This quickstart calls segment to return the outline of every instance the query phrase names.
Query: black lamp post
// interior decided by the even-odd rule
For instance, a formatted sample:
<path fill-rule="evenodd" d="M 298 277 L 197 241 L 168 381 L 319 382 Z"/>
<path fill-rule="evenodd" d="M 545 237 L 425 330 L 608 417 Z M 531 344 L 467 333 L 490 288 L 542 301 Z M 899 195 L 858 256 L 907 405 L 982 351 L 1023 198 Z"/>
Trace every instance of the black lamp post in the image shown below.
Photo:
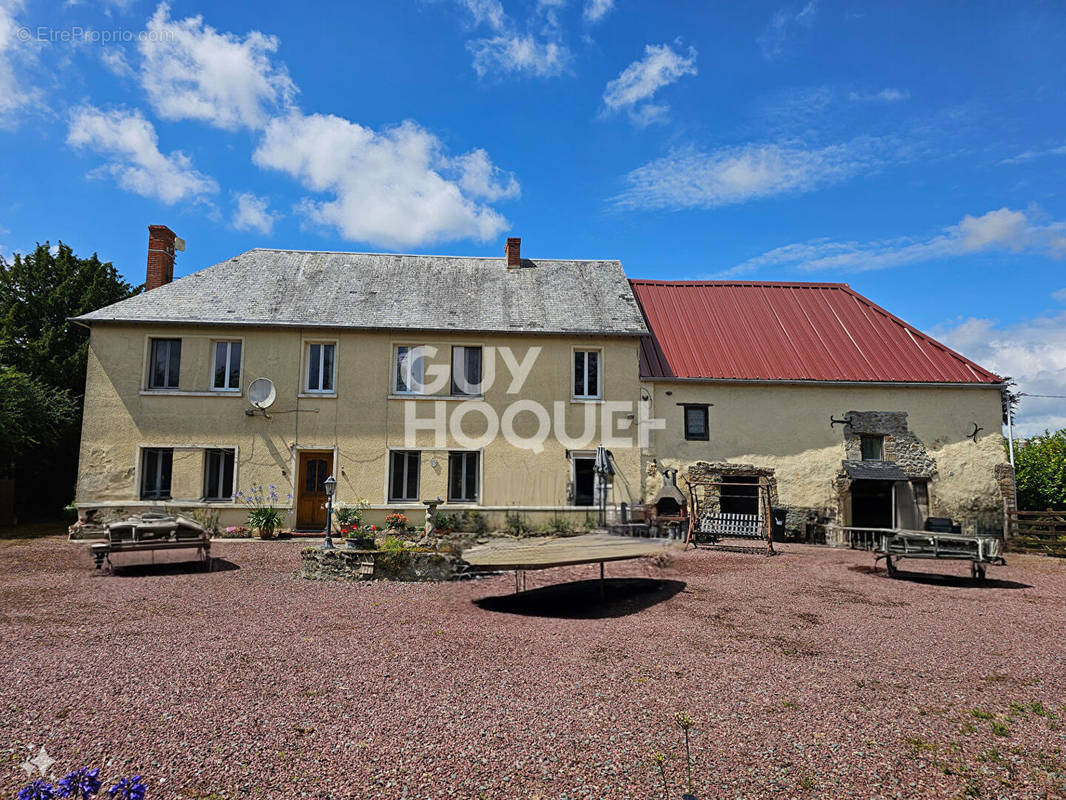
<path fill-rule="evenodd" d="M 327 498 L 327 525 L 325 533 L 325 537 L 322 549 L 327 550 L 334 548 L 331 532 L 332 526 L 332 505 L 337 481 L 331 474 L 324 482 L 324 487 Z"/>

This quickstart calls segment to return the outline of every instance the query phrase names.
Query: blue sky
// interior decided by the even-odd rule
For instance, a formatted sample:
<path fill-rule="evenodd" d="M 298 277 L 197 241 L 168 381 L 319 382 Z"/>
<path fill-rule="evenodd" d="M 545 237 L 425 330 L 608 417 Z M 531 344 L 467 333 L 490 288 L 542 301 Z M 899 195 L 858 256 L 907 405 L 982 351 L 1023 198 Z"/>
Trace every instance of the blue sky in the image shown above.
<path fill-rule="evenodd" d="M 166 223 L 189 243 L 177 270 L 183 275 L 254 246 L 501 255 L 505 236 L 521 236 L 527 257 L 620 258 L 632 277 L 843 281 L 994 370 L 1016 377 L 1027 394 L 1066 395 L 1066 125 L 1066 8 L 1058 4 L 883 4 L 820 1 L 764 4 L 638 3 L 631 0 L 392 0 L 386 3 L 212 4 L 87 0 L 65 4 L 0 0 L 0 252 L 5 258 L 48 238 L 114 262 L 132 283 L 143 281 L 147 224 Z M 1023 431 L 1066 426 L 1066 399 L 1027 397 L 1019 417 Z"/>

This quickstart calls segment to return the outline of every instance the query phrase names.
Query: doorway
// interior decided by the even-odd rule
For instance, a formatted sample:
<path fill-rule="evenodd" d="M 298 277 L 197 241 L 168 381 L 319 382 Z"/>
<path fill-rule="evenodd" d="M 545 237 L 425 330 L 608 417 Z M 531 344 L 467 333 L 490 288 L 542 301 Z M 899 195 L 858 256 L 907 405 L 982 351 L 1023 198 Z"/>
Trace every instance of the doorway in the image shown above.
<path fill-rule="evenodd" d="M 324 482 L 332 472 L 333 464 L 333 453 L 329 451 L 299 451 L 296 487 L 296 529 L 308 531 L 321 531 L 326 529 L 326 495 Z"/>
<path fill-rule="evenodd" d="M 893 481 L 877 480 L 854 480 L 851 486 L 851 527 L 868 528 L 895 528 L 894 497 L 894 485 Z"/>
<path fill-rule="evenodd" d="M 755 516 L 759 515 L 759 495 L 760 489 L 758 476 L 724 475 L 720 489 L 720 511 L 724 514 L 739 514 Z"/>
<path fill-rule="evenodd" d="M 593 506 L 595 501 L 595 457 L 572 457 L 574 497 L 574 506 Z"/>

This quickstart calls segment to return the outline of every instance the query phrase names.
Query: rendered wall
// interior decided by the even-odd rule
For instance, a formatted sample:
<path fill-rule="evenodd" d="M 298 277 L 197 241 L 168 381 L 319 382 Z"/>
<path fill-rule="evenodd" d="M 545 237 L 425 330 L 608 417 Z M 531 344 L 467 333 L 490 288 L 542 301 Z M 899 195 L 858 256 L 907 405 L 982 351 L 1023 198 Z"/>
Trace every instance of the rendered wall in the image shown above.
<path fill-rule="evenodd" d="M 842 525 L 847 512 L 840 482 L 843 459 L 859 459 L 857 436 L 850 426 L 830 424 L 830 418 L 844 419 L 849 412 L 881 412 L 852 415 L 855 427 L 883 427 L 895 441 L 886 441 L 886 458 L 899 461 L 910 477 L 929 477 L 929 515 L 950 517 L 972 525 L 993 524 L 1002 514 L 1003 500 L 995 468 L 1006 461 L 1001 425 L 1001 401 L 998 387 L 909 387 L 671 382 L 645 382 L 654 416 L 666 419 L 666 429 L 652 433 L 652 447 L 644 451 L 646 494 L 652 497 L 662 483 L 656 466 L 685 467 L 697 461 L 749 464 L 775 470 L 779 504 L 800 509 L 819 509 Z M 685 441 L 682 403 L 709 403 L 709 441 Z M 968 436 L 975 422 L 981 428 L 976 443 Z"/>
<path fill-rule="evenodd" d="M 439 396 L 412 399 L 391 395 L 394 344 L 435 345 L 441 350 L 427 365 L 448 366 L 451 344 L 507 347 L 520 362 L 533 346 L 541 348 L 519 393 L 510 394 L 511 376 L 498 350 L 493 358 L 497 381 L 485 391 L 484 402 L 500 417 L 515 400 L 533 401 L 554 416 L 556 402 L 566 431 L 574 436 L 583 429 L 586 411 L 592 415 L 590 447 L 593 451 L 609 427 L 624 436 L 625 414 L 614 410 L 604 428 L 603 403 L 571 400 L 572 348 L 602 348 L 604 400 L 626 402 L 635 409 L 639 396 L 636 339 L 411 334 L 284 328 L 94 325 L 90 342 L 77 500 L 80 509 L 202 505 L 205 447 L 237 448 L 237 488 L 276 484 L 283 495 L 292 491 L 298 449 L 335 450 L 339 502 L 365 498 L 375 505 L 378 522 L 391 510 L 403 509 L 418 523 L 423 505 L 386 503 L 389 448 L 422 449 L 421 500 L 447 496 L 447 451 L 464 449 L 450 432 L 439 442 L 432 431 L 420 431 L 412 444 L 404 440 L 406 407 L 420 420 L 449 415 L 460 401 Z M 583 520 L 586 508 L 571 508 L 566 493 L 571 471 L 566 445 L 550 433 L 540 452 L 517 448 L 499 437 L 483 449 L 481 507 L 498 513 L 511 506 L 545 517 L 567 508 Z M 171 502 L 139 501 L 139 451 L 145 447 L 175 447 Z M 180 384 L 177 392 L 145 391 L 149 336 L 182 338 Z M 336 341 L 336 396 L 310 396 L 300 391 L 307 342 Z M 236 395 L 210 392 L 213 340 L 243 340 L 242 390 Z M 627 495 L 624 481 L 617 480 L 614 501 L 638 501 L 641 482 L 639 448 L 612 445 L 619 471 L 634 491 Z M 277 389 L 277 400 L 267 413 L 248 416 L 247 385 L 257 377 L 270 377 Z M 210 507 L 222 511 L 222 524 L 239 524 L 247 514 L 241 505 L 211 502 Z M 540 425 L 531 413 L 514 416 L 513 431 L 524 438 L 535 433 Z M 471 413 L 459 428 L 467 436 L 477 436 L 485 417 Z M 486 379 L 491 355 L 485 349 Z"/>

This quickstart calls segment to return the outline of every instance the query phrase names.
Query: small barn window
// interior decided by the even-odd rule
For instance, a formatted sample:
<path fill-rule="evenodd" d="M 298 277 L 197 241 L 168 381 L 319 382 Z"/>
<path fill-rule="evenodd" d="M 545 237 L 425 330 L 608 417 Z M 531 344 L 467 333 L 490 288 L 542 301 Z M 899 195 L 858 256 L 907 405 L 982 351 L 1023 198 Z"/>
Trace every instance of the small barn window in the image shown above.
<path fill-rule="evenodd" d="M 705 441 L 709 439 L 709 422 L 708 405 L 684 405 L 685 440 L 700 440 Z"/>
<path fill-rule="evenodd" d="M 865 435 L 861 435 L 861 457 L 863 461 L 883 461 L 883 436 Z"/>

